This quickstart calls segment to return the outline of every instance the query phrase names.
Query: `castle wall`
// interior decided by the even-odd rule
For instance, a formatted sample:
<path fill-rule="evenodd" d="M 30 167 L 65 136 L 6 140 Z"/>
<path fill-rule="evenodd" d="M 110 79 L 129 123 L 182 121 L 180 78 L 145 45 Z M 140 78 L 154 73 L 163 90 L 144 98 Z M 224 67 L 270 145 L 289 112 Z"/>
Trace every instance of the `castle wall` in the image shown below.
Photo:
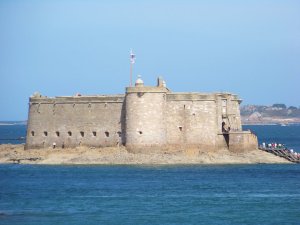
<path fill-rule="evenodd" d="M 231 93 L 216 93 L 216 105 L 217 127 L 217 133 L 216 148 L 219 149 L 229 149 L 232 142 L 230 144 L 230 137 L 229 133 L 233 132 L 242 131 L 241 120 L 240 116 L 239 105 L 241 101 L 238 97 L 238 96 L 230 94 Z M 227 124 L 224 126 L 228 129 L 229 127 L 230 129 L 227 134 L 222 128 L 222 123 L 223 123 Z"/>
<path fill-rule="evenodd" d="M 231 132 L 229 135 L 229 150 L 233 152 L 241 152 L 256 149 L 258 148 L 258 143 L 257 136 L 252 133 L 249 131 L 242 131 L 238 132 Z"/>
<path fill-rule="evenodd" d="M 181 93 L 183 94 L 171 94 L 173 93 L 167 95 L 167 139 L 168 145 L 172 146 L 176 148 L 197 147 L 205 149 L 214 149 L 216 142 L 217 127 L 216 114 L 216 105 L 215 100 L 213 95 L 197 94 Z"/>
<path fill-rule="evenodd" d="M 131 152 L 147 152 L 171 150 L 181 150 L 191 148 L 197 148 L 203 150 L 209 150 L 228 149 L 232 151 L 241 151 L 257 148 L 257 137 L 249 132 L 242 131 L 239 107 L 241 100 L 235 95 L 227 93 L 214 93 L 210 94 L 198 93 L 171 93 L 164 85 L 162 81 L 158 82 L 158 87 L 148 87 L 143 85 L 143 81 L 139 77 L 135 87 L 126 87 L 126 95 L 92 96 L 81 96 L 49 98 L 36 95 L 30 99 L 26 146 L 25 149 L 51 147 L 55 143 L 57 147 L 74 147 L 82 145 L 94 147 L 103 147 L 123 145 Z"/>
<path fill-rule="evenodd" d="M 236 95 L 230 95 L 228 102 L 228 115 L 229 123 L 231 127 L 231 131 L 242 131 L 242 129 L 239 105 L 241 101 L 242 100 L 238 99 Z"/>
<path fill-rule="evenodd" d="M 50 99 L 51 98 L 31 98 L 29 108 L 29 116 L 27 134 L 26 148 L 35 148 L 52 147 L 54 142 L 59 147 L 71 147 L 83 145 L 99 147 L 102 146 L 115 146 L 124 142 L 124 126 L 125 116 L 123 106 L 124 96 L 96 96 L 94 97 L 62 97 Z"/>
<path fill-rule="evenodd" d="M 161 87 L 131 87 L 127 88 L 126 97 L 126 146 L 129 151 L 137 152 L 142 151 L 146 151 L 149 149 L 153 150 L 157 149 L 158 150 L 164 148 L 166 141 L 166 122 L 165 117 L 166 93 L 166 89 Z"/>

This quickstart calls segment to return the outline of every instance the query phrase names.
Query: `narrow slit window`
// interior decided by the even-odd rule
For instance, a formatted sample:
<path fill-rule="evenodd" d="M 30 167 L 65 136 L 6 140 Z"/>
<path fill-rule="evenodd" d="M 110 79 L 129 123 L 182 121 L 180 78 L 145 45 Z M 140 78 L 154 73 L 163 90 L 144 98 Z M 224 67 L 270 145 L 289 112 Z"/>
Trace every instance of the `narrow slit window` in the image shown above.
<path fill-rule="evenodd" d="M 94 137 L 96 137 L 97 134 L 96 131 L 94 131 L 92 132 Z"/>
<path fill-rule="evenodd" d="M 46 131 L 44 131 L 44 136 L 48 136 L 48 132 Z"/>
<path fill-rule="evenodd" d="M 71 136 L 72 136 L 72 132 L 70 131 L 68 131 L 68 135 Z"/>
<path fill-rule="evenodd" d="M 56 131 L 56 136 L 59 137 L 60 136 L 60 132 L 58 131 Z"/>
<path fill-rule="evenodd" d="M 105 133 L 106 138 L 107 137 L 109 137 L 109 132 L 107 130 Z"/>
<path fill-rule="evenodd" d="M 222 103 L 222 112 L 223 114 L 227 114 L 227 100 L 223 100 Z"/>
<path fill-rule="evenodd" d="M 35 132 L 33 131 L 31 131 L 31 136 L 35 136 Z"/>
<path fill-rule="evenodd" d="M 179 126 L 179 131 L 182 131 L 183 129 L 183 127 L 181 126 Z"/>
<path fill-rule="evenodd" d="M 82 130 L 80 133 L 81 137 L 84 137 L 84 132 Z"/>

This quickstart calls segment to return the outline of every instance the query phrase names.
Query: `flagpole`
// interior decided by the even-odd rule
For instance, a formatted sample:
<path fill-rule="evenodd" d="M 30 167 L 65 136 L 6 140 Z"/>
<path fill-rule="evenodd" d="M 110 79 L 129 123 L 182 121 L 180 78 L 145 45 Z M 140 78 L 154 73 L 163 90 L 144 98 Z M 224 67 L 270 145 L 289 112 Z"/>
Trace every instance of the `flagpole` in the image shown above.
<path fill-rule="evenodd" d="M 132 79 L 133 65 L 135 62 L 135 56 L 131 48 L 130 53 L 130 87 L 132 87 Z"/>
<path fill-rule="evenodd" d="M 133 66 L 131 61 L 130 63 L 130 87 L 132 87 L 132 73 L 133 67 L 132 69 Z"/>

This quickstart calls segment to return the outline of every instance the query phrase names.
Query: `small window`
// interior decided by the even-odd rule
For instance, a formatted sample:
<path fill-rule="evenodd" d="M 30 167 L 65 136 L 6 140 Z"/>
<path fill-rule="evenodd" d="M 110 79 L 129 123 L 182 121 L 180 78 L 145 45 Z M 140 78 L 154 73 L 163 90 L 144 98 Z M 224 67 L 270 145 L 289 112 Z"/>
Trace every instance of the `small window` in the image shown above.
<path fill-rule="evenodd" d="M 92 132 L 94 137 L 97 135 L 96 131 L 94 131 Z"/>
<path fill-rule="evenodd" d="M 59 137 L 60 136 L 60 132 L 58 131 L 56 131 L 56 136 Z"/>
<path fill-rule="evenodd" d="M 84 137 L 84 132 L 82 130 L 80 133 L 81 137 Z"/>
<path fill-rule="evenodd" d="M 179 130 L 182 131 L 183 129 L 183 127 L 181 126 L 179 126 Z"/>
<path fill-rule="evenodd" d="M 72 132 L 70 131 L 68 131 L 68 135 L 71 136 L 72 136 Z"/>
<path fill-rule="evenodd" d="M 223 100 L 222 103 L 222 112 L 223 114 L 227 114 L 227 100 Z"/>
<path fill-rule="evenodd" d="M 138 131 L 138 132 L 140 135 L 144 133 L 142 131 Z"/>
<path fill-rule="evenodd" d="M 44 131 L 44 136 L 48 136 L 48 132 L 46 131 Z"/>
<path fill-rule="evenodd" d="M 31 136 L 34 136 L 35 134 L 35 132 L 33 131 L 31 131 Z"/>
<path fill-rule="evenodd" d="M 143 92 L 138 92 L 137 95 L 140 99 L 144 94 Z"/>
<path fill-rule="evenodd" d="M 106 138 L 107 137 L 109 137 L 109 132 L 107 130 L 105 133 Z"/>

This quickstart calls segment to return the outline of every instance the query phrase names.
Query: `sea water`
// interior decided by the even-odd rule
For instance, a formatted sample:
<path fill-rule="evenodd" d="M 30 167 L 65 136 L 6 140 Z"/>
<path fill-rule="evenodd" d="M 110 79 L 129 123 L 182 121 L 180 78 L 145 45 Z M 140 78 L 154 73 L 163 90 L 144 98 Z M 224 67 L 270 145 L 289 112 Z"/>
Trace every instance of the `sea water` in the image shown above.
<path fill-rule="evenodd" d="M 300 152 L 300 124 L 296 124 L 294 125 L 283 126 L 279 125 L 253 125 L 243 126 L 244 131 L 245 130 L 250 130 L 257 135 L 259 143 L 261 144 L 262 142 L 269 143 L 278 143 L 285 144 L 289 149 L 293 149 L 299 152 Z"/>
<path fill-rule="evenodd" d="M 56 166 L 16 165 L 0 165 L 0 224 L 105 224 L 300 224 L 300 164 L 272 165 L 236 165 L 183 166 L 176 165 L 170 166 Z"/>
<path fill-rule="evenodd" d="M 149 166 L 89 166 L 85 165 L 75 166 L 65 166 L 27 165 L 12 164 L 8 165 L 0 165 L 0 224 L 129 224 L 300 224 L 300 164 L 254 165 L 197 165 Z M 259 136 L 259 141 L 283 143 L 296 150 L 300 150 L 300 126 L 245 126 L 244 129 L 250 129 Z M 0 137 L 11 137 L 25 136 L 26 126 L 0 126 Z"/>
<path fill-rule="evenodd" d="M 25 143 L 26 132 L 26 128 L 27 126 L 25 124 L 17 122 L 18 121 L 2 122 L 0 120 L 0 144 L 20 144 Z"/>

